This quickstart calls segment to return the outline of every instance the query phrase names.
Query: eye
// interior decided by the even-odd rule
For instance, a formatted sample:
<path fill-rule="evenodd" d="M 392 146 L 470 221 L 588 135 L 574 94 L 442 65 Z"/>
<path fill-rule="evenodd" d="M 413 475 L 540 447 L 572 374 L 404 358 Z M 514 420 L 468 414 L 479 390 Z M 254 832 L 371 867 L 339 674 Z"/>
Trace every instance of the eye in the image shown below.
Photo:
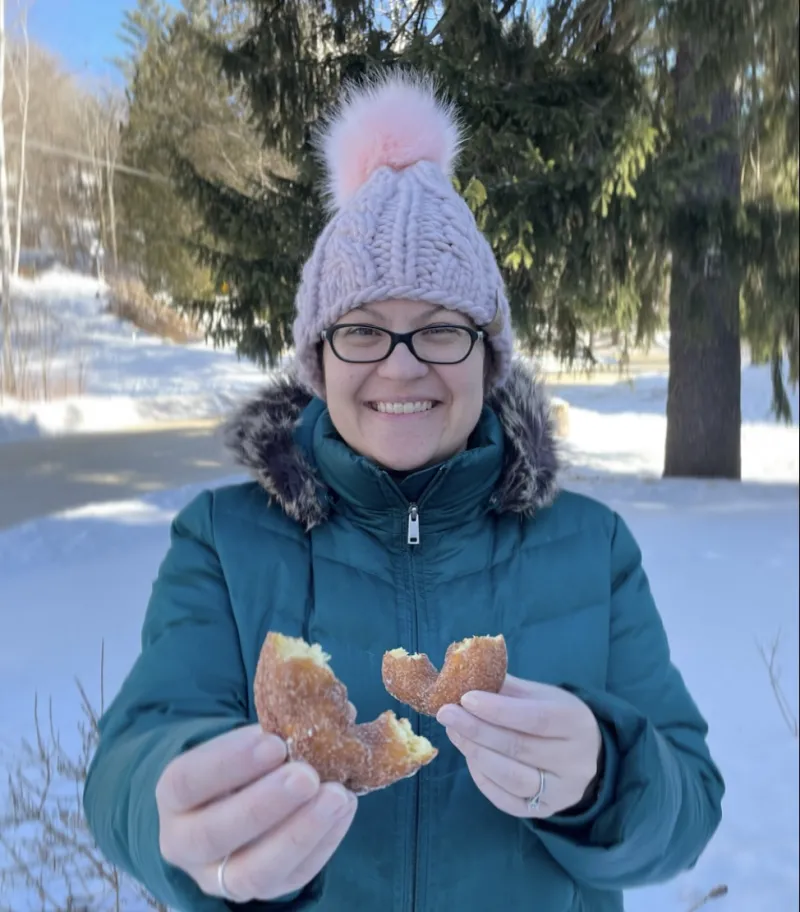
<path fill-rule="evenodd" d="M 461 336 L 464 332 L 463 328 L 450 325 L 433 325 L 422 330 L 422 334 L 427 337 L 453 338 Z"/>
<path fill-rule="evenodd" d="M 382 333 L 378 330 L 368 326 L 352 326 L 344 328 L 344 334 L 348 337 L 357 337 L 366 338 L 380 336 Z"/>

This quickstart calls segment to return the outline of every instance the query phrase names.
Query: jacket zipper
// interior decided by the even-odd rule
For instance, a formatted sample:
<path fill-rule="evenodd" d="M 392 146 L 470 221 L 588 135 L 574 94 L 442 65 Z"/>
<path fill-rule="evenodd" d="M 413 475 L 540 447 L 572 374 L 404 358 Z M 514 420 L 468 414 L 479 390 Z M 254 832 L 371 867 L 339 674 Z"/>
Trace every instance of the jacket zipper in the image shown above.
<path fill-rule="evenodd" d="M 419 503 L 409 503 L 408 508 L 407 539 L 407 544 L 411 546 L 415 546 L 419 545 L 421 540 L 420 533 L 420 507 L 438 487 L 446 472 L 446 468 L 440 468 L 436 476 L 431 482 L 422 497 Z"/>
<path fill-rule="evenodd" d="M 407 542 L 411 547 L 408 552 L 409 570 L 414 601 L 412 617 L 412 647 L 415 653 L 419 651 L 419 610 L 417 590 L 415 575 L 415 559 L 413 547 L 419 544 L 420 539 L 419 528 L 419 511 L 417 505 L 411 505 L 409 509 Z M 419 886 L 418 882 L 419 872 L 421 793 L 419 777 L 413 777 L 414 796 L 414 808 L 412 862 L 412 874 L 410 888 L 410 901 L 409 912 L 415 912 L 419 906 L 418 901 Z M 415 713 L 417 723 L 415 727 L 419 733 L 421 717 Z"/>
<path fill-rule="evenodd" d="M 415 578 L 415 562 L 414 549 L 421 543 L 420 518 L 420 503 L 410 503 L 407 512 L 407 531 L 406 540 L 409 547 L 408 556 L 414 603 L 412 618 L 412 646 L 415 652 L 419 652 L 419 629 L 417 589 Z M 418 876 L 419 872 L 421 798 L 420 774 L 413 778 L 416 801 L 414 831 L 412 879 L 410 912 L 415 912 L 419 906 L 418 898 L 419 892 Z M 431 483 L 421 499 L 421 504 L 431 495 L 446 473 L 445 469 L 440 469 L 438 475 Z M 420 721 L 420 717 L 416 714 L 416 720 Z"/>
<path fill-rule="evenodd" d="M 407 544 L 416 546 L 420 544 L 420 534 L 419 509 L 416 504 L 410 504 L 408 511 L 408 525 Z"/>

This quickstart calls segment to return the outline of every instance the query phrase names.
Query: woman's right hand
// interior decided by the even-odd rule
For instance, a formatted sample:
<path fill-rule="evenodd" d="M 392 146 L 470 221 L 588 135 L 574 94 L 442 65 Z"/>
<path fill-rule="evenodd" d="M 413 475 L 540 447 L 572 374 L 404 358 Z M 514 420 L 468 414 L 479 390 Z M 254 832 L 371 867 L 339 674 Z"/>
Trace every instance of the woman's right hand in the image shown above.
<path fill-rule="evenodd" d="M 157 784 L 156 797 L 160 823 L 159 844 L 164 860 L 188 873 L 207 895 L 221 896 L 217 873 L 222 860 L 231 855 L 225 869 L 225 888 L 239 902 L 274 899 L 301 889 L 317 875 L 331 857 L 352 824 L 358 799 L 338 783 L 321 784 L 315 771 L 304 762 L 286 762 L 286 744 L 279 737 L 265 734 L 257 724 L 226 733 L 176 757 L 165 769 Z"/>

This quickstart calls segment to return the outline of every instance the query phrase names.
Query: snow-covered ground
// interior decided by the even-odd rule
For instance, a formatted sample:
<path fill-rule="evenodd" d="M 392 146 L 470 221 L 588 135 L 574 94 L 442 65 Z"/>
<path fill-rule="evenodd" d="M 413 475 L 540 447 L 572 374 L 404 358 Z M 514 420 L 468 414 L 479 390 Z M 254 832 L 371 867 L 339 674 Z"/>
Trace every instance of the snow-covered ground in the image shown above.
<path fill-rule="evenodd" d="M 52 434 L 123 430 L 162 421 L 208 418 L 220 415 L 266 379 L 263 372 L 250 362 L 239 360 L 231 349 L 215 350 L 210 344 L 176 345 L 138 330 L 106 312 L 108 287 L 92 278 L 54 269 L 35 280 L 15 279 L 14 292 L 20 299 L 40 305 L 35 313 L 45 313 L 49 322 L 45 335 L 50 342 L 52 383 L 58 388 L 66 377 L 73 387 L 79 374 L 83 379 L 83 393 L 34 402 L 0 396 L 0 443 Z M 32 319 L 41 324 L 41 317 L 35 314 Z"/>
<path fill-rule="evenodd" d="M 570 463 L 574 461 L 575 476 L 589 479 L 601 476 L 633 475 L 652 481 L 662 476 L 666 433 L 667 374 L 650 374 L 615 383 L 574 383 L 558 386 L 556 380 L 548 385 L 552 393 L 568 402 L 570 429 L 564 456 Z M 742 474 L 745 481 L 797 484 L 800 473 L 800 461 L 798 453 L 798 415 L 800 404 L 797 391 L 789 392 L 794 424 L 790 427 L 777 423 L 770 414 L 771 380 L 768 368 L 743 364 L 741 398 L 742 420 Z"/>
<path fill-rule="evenodd" d="M 707 912 L 791 912 L 798 909 L 798 737 L 789 729 L 798 711 L 798 427 L 775 426 L 769 418 L 769 376 L 762 369 L 745 368 L 743 380 L 743 483 L 661 481 L 665 424 L 665 377 L 638 378 L 633 384 L 571 385 L 555 390 L 571 403 L 566 484 L 605 501 L 621 512 L 637 535 L 672 644 L 673 656 L 710 723 L 710 743 L 728 784 L 722 827 L 696 868 L 668 884 L 628 894 L 627 912 L 694 912 L 708 892 L 723 886 L 728 891 L 702 908 Z M 99 702 L 101 645 L 105 649 L 104 682 L 106 703 L 119 686 L 138 651 L 140 626 L 151 583 L 167 545 L 169 521 L 198 488 L 187 488 L 123 503 L 90 506 L 0 532 L 0 755 L 12 767 L 19 762 L 21 739 L 32 733 L 34 697 L 38 693 L 41 719 L 47 724 L 47 700 L 53 698 L 53 715 L 64 749 L 76 756 L 80 743 L 76 723 L 81 717 L 76 675 L 96 706 Z M 139 355 L 132 341 L 129 354 L 146 375 L 142 385 L 162 392 L 185 363 L 210 364 L 208 351 L 175 351 L 156 368 L 158 345 Z M 0 881 L 0 910 L 18 912 L 55 908 L 37 901 L 32 891 Z M 224 387 L 244 392 L 250 368 L 232 358 L 224 376 L 211 366 L 205 380 L 226 376 Z M 786 704 L 782 714 L 761 650 L 769 654 L 778 638 L 773 671 Z M 108 339 L 119 355 L 127 344 L 109 321 Z M 91 912 L 113 908 L 109 897 L 96 897 Z M 53 894 L 63 894 L 63 884 L 50 874 L 46 880 Z M 144 901 L 131 900 L 124 909 L 145 912 Z M 3 791 L 0 785 L 0 838 L 9 830 L 2 825 Z M 98 362 L 114 370 L 101 351 Z M 109 378 L 98 389 L 114 389 Z"/>

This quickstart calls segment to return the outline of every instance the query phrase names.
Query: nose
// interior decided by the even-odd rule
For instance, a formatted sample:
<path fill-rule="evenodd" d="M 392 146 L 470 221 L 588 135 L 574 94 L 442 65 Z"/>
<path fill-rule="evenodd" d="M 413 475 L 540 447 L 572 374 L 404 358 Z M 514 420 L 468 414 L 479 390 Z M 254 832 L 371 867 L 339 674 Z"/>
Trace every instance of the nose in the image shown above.
<path fill-rule="evenodd" d="M 405 381 L 424 377 L 429 369 L 427 365 L 416 358 L 405 344 L 401 343 L 397 345 L 391 355 L 379 364 L 379 374 L 383 379 Z"/>

